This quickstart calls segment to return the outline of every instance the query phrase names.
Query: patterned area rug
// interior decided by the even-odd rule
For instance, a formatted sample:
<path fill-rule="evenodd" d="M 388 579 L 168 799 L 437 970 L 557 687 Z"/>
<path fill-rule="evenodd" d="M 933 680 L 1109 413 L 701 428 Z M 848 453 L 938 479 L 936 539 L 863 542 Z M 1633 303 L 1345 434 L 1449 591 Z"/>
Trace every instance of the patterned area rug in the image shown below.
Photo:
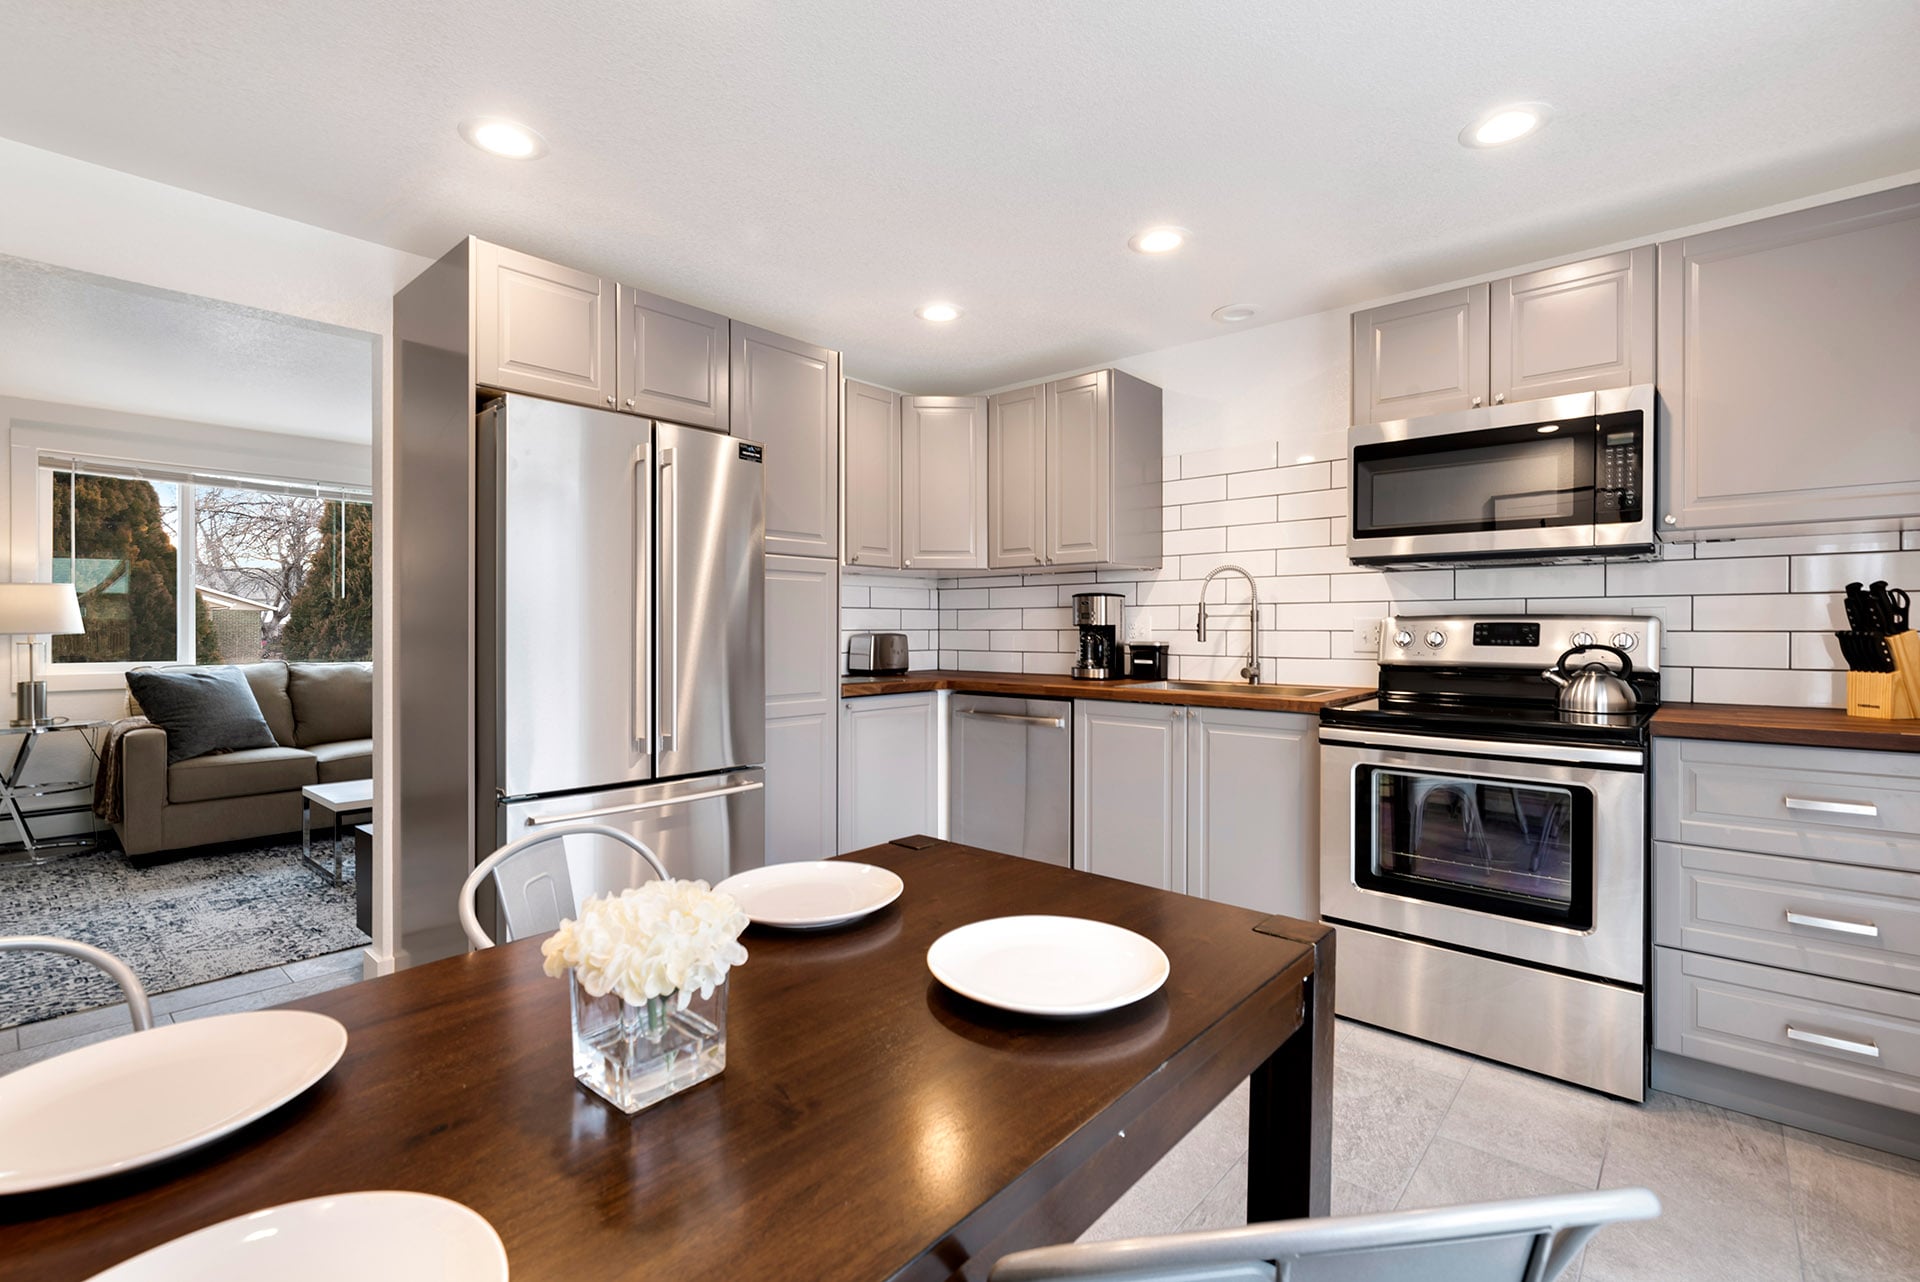
<path fill-rule="evenodd" d="M 351 855 L 346 864 L 349 880 L 336 888 L 298 862 L 299 842 L 274 841 L 253 846 L 224 846 L 147 868 L 137 868 L 119 851 L 74 856 L 39 867 L 0 871 L 0 935 L 64 935 L 103 948 L 127 962 L 151 995 L 368 944 L 356 925 Z M 118 986 L 92 966 L 60 956 L 32 953 L 0 953 L 0 1029 L 120 1001 Z"/>

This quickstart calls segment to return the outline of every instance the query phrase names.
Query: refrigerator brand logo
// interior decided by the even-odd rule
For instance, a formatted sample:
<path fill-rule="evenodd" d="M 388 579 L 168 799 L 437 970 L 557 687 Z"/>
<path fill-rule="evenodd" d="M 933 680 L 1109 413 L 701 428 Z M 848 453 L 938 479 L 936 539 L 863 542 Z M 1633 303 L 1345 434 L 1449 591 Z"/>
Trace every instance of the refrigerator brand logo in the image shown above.
<path fill-rule="evenodd" d="M 758 463 L 763 461 L 763 446 L 756 444 L 743 444 L 739 446 L 739 459 Z"/>

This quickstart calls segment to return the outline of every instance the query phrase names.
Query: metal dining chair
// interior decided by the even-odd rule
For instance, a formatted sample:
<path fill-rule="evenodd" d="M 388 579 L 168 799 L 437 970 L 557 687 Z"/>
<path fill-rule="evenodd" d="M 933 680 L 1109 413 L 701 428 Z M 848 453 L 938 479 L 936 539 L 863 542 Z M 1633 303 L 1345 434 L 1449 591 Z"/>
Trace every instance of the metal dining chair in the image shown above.
<path fill-rule="evenodd" d="M 36 936 L 0 937 L 0 952 L 47 952 L 64 955 L 88 962 L 103 971 L 118 984 L 126 998 L 134 1031 L 144 1031 L 152 1027 L 153 1021 L 147 993 L 137 976 L 121 959 L 101 949 L 78 941 L 60 937 Z"/>
<path fill-rule="evenodd" d="M 458 909 L 461 925 L 474 949 L 491 948 L 495 942 L 480 925 L 476 911 L 479 888 L 491 878 L 508 941 L 557 929 L 562 918 L 576 914 L 584 898 L 630 888 L 646 879 L 648 872 L 665 881 L 669 875 L 652 850 L 626 831 L 605 825 L 577 824 L 539 832 L 500 847 L 474 867 L 460 890 Z M 606 847 L 608 840 L 626 849 L 615 852 Z M 569 843 L 569 838 L 592 838 L 591 843 Z"/>
<path fill-rule="evenodd" d="M 1560 1276 L 1598 1229 L 1610 1223 L 1657 1218 L 1660 1202 L 1649 1189 L 1628 1188 L 1382 1214 L 1295 1220 L 1222 1230 L 1042 1248 L 1014 1253 L 1000 1259 L 989 1275 L 990 1282 L 1096 1282 L 1550 1282 Z"/>

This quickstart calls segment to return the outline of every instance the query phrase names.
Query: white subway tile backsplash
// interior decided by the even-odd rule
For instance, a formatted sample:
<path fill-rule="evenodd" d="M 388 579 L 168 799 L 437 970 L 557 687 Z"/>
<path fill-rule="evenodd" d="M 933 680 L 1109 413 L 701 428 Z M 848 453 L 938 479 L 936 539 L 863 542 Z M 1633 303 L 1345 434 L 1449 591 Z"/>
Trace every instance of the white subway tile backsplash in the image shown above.
<path fill-rule="evenodd" d="M 990 590 L 985 588 L 959 587 L 941 590 L 940 595 L 940 602 L 943 609 L 986 608 L 990 602 Z"/>
<path fill-rule="evenodd" d="M 1238 498 L 1327 490 L 1331 487 L 1329 465 L 1324 462 L 1306 465 L 1288 466 L 1267 470 L 1237 473 L 1228 477 L 1227 498 Z"/>
<path fill-rule="evenodd" d="M 1529 599 L 1525 604 L 1525 612 L 1547 614 L 1621 615 L 1660 618 L 1663 630 L 1689 631 L 1694 628 L 1696 599 L 1690 596 L 1625 598 L 1613 597 Z M 1701 603 L 1707 600 L 1731 600 L 1739 598 L 1700 598 Z M 1757 629 L 1764 630 L 1764 625 L 1754 625 Z"/>
<path fill-rule="evenodd" d="M 894 630 L 900 628 L 900 611 L 896 609 L 843 608 L 841 612 L 841 622 L 843 629 L 856 630 Z"/>
<path fill-rule="evenodd" d="M 1190 530 L 1212 526 L 1239 526 L 1276 520 L 1277 501 L 1276 497 L 1260 497 L 1219 502 L 1189 503 L 1182 506 L 1182 528 Z"/>
<path fill-rule="evenodd" d="M 1274 497 L 1277 520 L 1283 521 L 1343 517 L 1347 515 L 1345 492 L 1321 490 L 1309 492 L 1282 494 Z"/>
<path fill-rule="evenodd" d="M 1703 560 L 1733 556 L 1818 554 L 1895 551 L 1900 547 L 1900 532 L 1891 530 L 1883 532 L 1708 541 L 1693 544 L 1695 558 Z"/>
<path fill-rule="evenodd" d="M 1196 479 L 1165 482 L 1162 487 L 1162 500 L 1164 508 L 1219 501 L 1227 498 L 1227 482 L 1224 476 L 1216 475 Z"/>
<path fill-rule="evenodd" d="M 959 626 L 963 629 L 1018 629 L 1023 621 L 1020 608 L 974 610 L 964 609 L 960 611 Z"/>
<path fill-rule="evenodd" d="M 1617 563 L 1606 565 L 1606 595 L 1619 596 L 1778 593 L 1788 591 L 1788 557 Z"/>
<path fill-rule="evenodd" d="M 1179 559 L 1179 575 L 1184 578 L 1204 580 L 1214 569 L 1234 564 L 1256 578 L 1275 573 L 1275 552 L 1262 550 L 1248 550 L 1218 555 L 1184 556 Z M 1244 596 L 1246 586 L 1241 582 L 1238 591 Z"/>
<path fill-rule="evenodd" d="M 892 607 L 922 609 L 933 608 L 936 589 L 929 585 L 925 587 L 873 586 L 869 592 L 869 605 L 875 607 Z"/>
<path fill-rule="evenodd" d="M 1785 670 L 1766 671 L 1735 669 L 1698 669 L 1693 672 L 1692 699 L 1697 702 L 1802 706 L 1843 706 L 1845 702 L 1845 673 L 1836 672 Z"/>
<path fill-rule="evenodd" d="M 1325 547 L 1330 543 L 1329 524 L 1326 520 L 1296 520 L 1264 524 L 1236 525 L 1225 530 L 1227 550 L 1292 548 L 1297 547 Z"/>
<path fill-rule="evenodd" d="M 1573 598 L 1605 595 L 1607 568 L 1603 565 L 1465 568 L 1455 571 L 1456 592 L 1461 601 L 1488 598 Z"/>
<path fill-rule="evenodd" d="M 1841 630 L 1847 628 L 1842 593 L 1704 596 L 1693 601 L 1694 629 L 1702 631 L 1770 630 Z"/>
<path fill-rule="evenodd" d="M 1787 668 L 1790 661 L 1789 635 L 1785 633 L 1743 632 L 1662 632 L 1662 662 L 1690 668 L 1747 668 L 1764 669 Z"/>
<path fill-rule="evenodd" d="M 1186 478 L 1200 477 L 1218 474 L 1256 471 L 1276 468 L 1278 443 L 1264 443 L 1235 446 L 1203 452 L 1189 453 L 1181 456 L 1181 477 Z"/>
<path fill-rule="evenodd" d="M 1841 652 L 1838 640 L 1833 632 L 1798 632 L 1791 634 L 1791 666 L 1797 669 L 1814 669 L 1845 670 L 1848 666 Z"/>
<path fill-rule="evenodd" d="M 1011 607 L 1050 607 L 1058 604 L 1058 584 L 1045 584 L 1045 585 L 998 588 L 990 590 L 989 606 L 995 610 Z"/>
<path fill-rule="evenodd" d="M 1331 599 L 1336 601 L 1389 599 L 1401 604 L 1432 602 L 1449 602 L 1455 599 L 1454 572 L 1447 570 L 1410 570 L 1392 572 L 1366 571 L 1330 576 Z"/>
<path fill-rule="evenodd" d="M 1039 608 L 1023 608 L 1021 612 L 1023 629 L 1051 629 L 1055 630 L 1073 627 L 1072 612 L 1068 607 L 1055 606 Z"/>
<path fill-rule="evenodd" d="M 1224 551 L 1227 546 L 1227 530 L 1224 526 L 1192 530 L 1176 530 L 1163 533 L 1163 555 L 1167 557 L 1182 555 Z"/>
<path fill-rule="evenodd" d="M 1330 586 L 1334 577 L 1325 575 L 1257 576 L 1259 594 L 1263 602 L 1324 602 L 1334 599 Z"/>
<path fill-rule="evenodd" d="M 1894 587 L 1920 591 L 1920 552 L 1894 552 L 1799 556 L 1792 557 L 1792 592 L 1828 592 L 1843 591 L 1847 582 L 1856 581 L 1866 584 L 1885 579 Z"/>
<path fill-rule="evenodd" d="M 1920 550 L 1920 529 L 1908 529 L 1902 532 L 1902 547 L 1907 550 Z"/>

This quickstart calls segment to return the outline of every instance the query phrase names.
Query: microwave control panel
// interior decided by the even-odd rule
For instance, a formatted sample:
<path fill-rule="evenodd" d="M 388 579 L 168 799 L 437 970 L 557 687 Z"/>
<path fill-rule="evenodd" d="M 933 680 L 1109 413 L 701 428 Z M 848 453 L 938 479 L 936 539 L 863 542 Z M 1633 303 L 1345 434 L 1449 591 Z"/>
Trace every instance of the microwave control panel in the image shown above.
<path fill-rule="evenodd" d="M 1609 429 L 1602 424 L 1599 434 L 1595 487 L 1595 520 L 1601 522 L 1637 521 L 1641 516 L 1642 468 L 1642 440 L 1640 431 L 1629 429 Z"/>

